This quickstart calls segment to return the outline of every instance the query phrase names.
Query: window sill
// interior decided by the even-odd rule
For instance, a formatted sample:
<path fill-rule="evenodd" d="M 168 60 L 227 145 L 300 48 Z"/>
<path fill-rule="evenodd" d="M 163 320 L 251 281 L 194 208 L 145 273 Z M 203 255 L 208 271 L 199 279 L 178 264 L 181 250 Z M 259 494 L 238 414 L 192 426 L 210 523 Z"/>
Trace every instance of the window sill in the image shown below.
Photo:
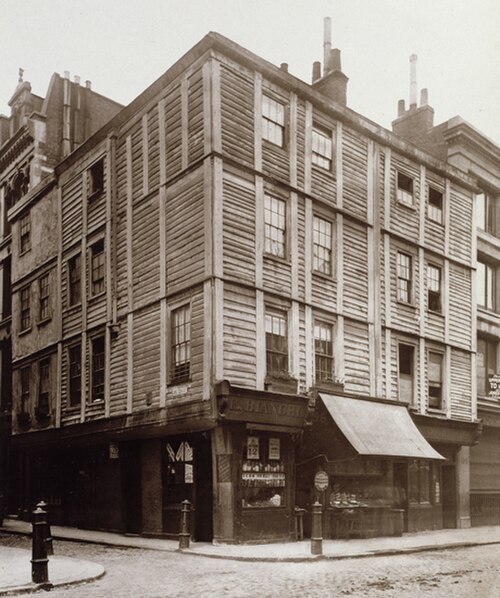
<path fill-rule="evenodd" d="M 31 248 L 27 248 L 29 249 L 25 249 L 24 251 L 20 251 L 18 255 L 20 257 L 21 257 L 27 254 L 31 251 Z"/>
<path fill-rule="evenodd" d="M 413 303 L 409 303 L 401 300 L 396 300 L 396 303 L 399 305 L 404 306 L 416 311 L 417 310 L 417 306 Z"/>
<path fill-rule="evenodd" d="M 397 199 L 396 200 L 397 205 L 401 206 L 407 209 L 415 212 L 417 211 L 417 207 L 414 203 L 410 205 L 410 204 L 403 202 Z"/>
<path fill-rule="evenodd" d="M 313 270 L 312 272 L 313 276 L 324 280 L 332 282 L 336 282 L 336 278 L 331 274 L 327 274 L 319 271 Z"/>
<path fill-rule="evenodd" d="M 103 291 L 102 291 L 93 295 L 89 296 L 89 300 L 88 298 L 89 303 L 92 303 L 96 301 L 106 295 L 106 290 L 105 290 Z"/>
<path fill-rule="evenodd" d="M 82 306 L 82 302 L 81 301 L 78 303 L 74 303 L 76 304 L 69 305 L 64 308 L 63 313 L 66 313 L 78 310 L 79 308 L 80 310 Z"/>
<path fill-rule="evenodd" d="M 42 327 L 49 323 L 52 319 L 52 317 L 50 316 L 38 321 L 37 324 L 38 327 Z"/>
<path fill-rule="evenodd" d="M 66 414 L 79 414 L 81 410 L 81 405 L 79 404 L 75 405 L 73 405 L 64 407 L 63 412 Z"/>
<path fill-rule="evenodd" d="M 269 146 L 269 149 L 278 149 L 284 152 L 288 150 L 287 149 L 286 144 L 280 145 L 272 141 L 262 138 L 262 142 L 263 146 Z"/>
<path fill-rule="evenodd" d="M 18 332 L 18 336 L 23 336 L 31 332 L 32 331 L 32 327 L 30 326 L 31 327 L 22 330 Z"/>
<path fill-rule="evenodd" d="M 87 201 L 90 202 L 92 202 L 96 200 L 102 195 L 104 190 L 102 189 L 100 189 L 95 191 L 87 197 Z"/>
<path fill-rule="evenodd" d="M 278 256 L 268 253 L 264 253 L 264 258 L 273 261 L 286 265 L 291 266 L 291 262 L 289 259 Z"/>
<path fill-rule="evenodd" d="M 441 318 L 442 319 L 446 318 L 445 317 L 443 313 L 434 310 L 426 309 L 427 313 Z"/>
<path fill-rule="evenodd" d="M 436 220 L 428 216 L 427 215 L 426 220 L 435 224 L 439 226 L 444 230 L 445 226 L 444 223 Z"/>
<path fill-rule="evenodd" d="M 311 163 L 311 165 L 312 171 L 321 174 L 328 176 L 334 180 L 335 182 L 336 178 L 336 173 L 332 170 L 334 169 L 327 169 L 313 163 Z"/>
<path fill-rule="evenodd" d="M 429 406 L 427 410 L 429 414 L 446 416 L 446 412 L 444 408 L 445 407 L 439 407 L 441 408 L 435 407 L 431 407 Z"/>
<path fill-rule="evenodd" d="M 170 388 L 171 387 L 179 386 L 188 384 L 191 382 L 191 378 L 189 376 L 185 376 L 187 377 L 178 378 L 169 382 L 167 386 Z"/>

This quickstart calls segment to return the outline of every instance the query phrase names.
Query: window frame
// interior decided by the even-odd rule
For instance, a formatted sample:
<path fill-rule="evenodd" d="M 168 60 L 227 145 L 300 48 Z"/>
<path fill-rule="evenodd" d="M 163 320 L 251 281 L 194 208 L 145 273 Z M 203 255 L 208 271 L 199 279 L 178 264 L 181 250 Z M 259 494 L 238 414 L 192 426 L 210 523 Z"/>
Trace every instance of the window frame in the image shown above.
<path fill-rule="evenodd" d="M 91 244 L 89 249 L 90 255 L 90 296 L 95 297 L 104 293 L 106 289 L 105 282 L 106 259 L 105 250 L 105 241 L 103 237 Z"/>
<path fill-rule="evenodd" d="M 106 356 L 106 344 L 105 335 L 101 334 L 93 337 L 90 340 L 91 354 L 90 391 L 90 399 L 91 403 L 99 403 L 104 401 L 105 397 Z M 102 351 L 96 351 L 96 345 L 102 343 Z"/>
<path fill-rule="evenodd" d="M 496 299 L 495 295 L 496 287 L 496 267 L 489 262 L 478 258 L 476 268 L 477 272 L 476 276 L 477 302 L 478 307 L 482 308 L 489 311 L 496 311 Z M 480 288 L 480 266 L 484 267 L 484 274 L 482 278 L 484 284 Z M 484 304 L 482 301 L 484 296 Z"/>
<path fill-rule="evenodd" d="M 31 250 L 31 215 L 29 211 L 19 218 L 19 255 L 22 255 L 26 253 Z"/>
<path fill-rule="evenodd" d="M 443 224 L 444 206 L 444 193 L 438 189 L 434 186 L 428 184 L 427 205 L 427 218 L 432 221 L 438 224 Z M 430 202 L 434 194 L 434 196 L 439 195 L 440 206 L 439 207 Z"/>
<path fill-rule="evenodd" d="M 475 226 L 480 230 L 490 234 L 496 236 L 496 226 L 497 204 L 494 194 L 482 189 L 480 193 L 476 194 L 475 198 L 476 208 L 476 213 Z M 479 200 L 482 196 L 483 200 L 483 204 L 480 210 Z"/>
<path fill-rule="evenodd" d="M 69 408 L 80 406 L 82 401 L 82 343 L 78 343 L 69 347 L 68 348 L 68 362 L 68 399 L 67 403 Z M 79 359 L 74 361 L 72 359 L 72 354 L 76 351 Z M 74 365 L 78 365 L 78 373 L 75 375 L 72 369 Z M 78 380 L 78 388 L 76 389 L 74 384 L 74 380 Z M 78 396 L 78 400 L 74 400 L 74 396 Z"/>
<path fill-rule="evenodd" d="M 287 220 L 288 216 L 288 204 L 287 200 L 269 193 L 264 193 L 264 252 L 266 256 L 279 259 L 286 260 L 288 255 L 288 224 Z M 283 206 L 283 214 L 279 211 L 273 210 L 273 206 Z"/>
<path fill-rule="evenodd" d="M 396 275 L 397 279 L 396 296 L 397 301 L 409 305 L 413 305 L 413 282 L 414 278 L 413 265 L 413 255 L 397 248 L 396 253 Z M 400 256 L 408 259 L 409 263 L 406 265 L 400 263 Z M 407 277 L 403 276 L 407 270 L 408 275 Z M 404 267 L 405 272 L 401 271 Z M 403 281 L 407 284 L 402 285 Z"/>
<path fill-rule="evenodd" d="M 335 329 L 332 323 L 325 320 L 318 319 L 314 319 L 313 326 L 314 358 L 314 378 L 316 383 L 329 382 L 334 382 L 334 369 L 335 365 L 334 350 Z M 330 338 L 325 339 L 317 336 L 317 329 L 327 330 Z"/>
<path fill-rule="evenodd" d="M 398 390 L 398 400 L 403 403 L 410 405 L 410 406 L 414 404 L 415 397 L 416 369 L 416 357 L 417 349 L 416 345 L 403 341 L 398 341 L 397 346 L 398 350 L 397 355 Z M 408 374 L 402 371 L 401 364 L 402 366 L 401 351 L 403 347 L 411 350 L 411 357 L 409 361 L 411 368 L 411 372 Z M 401 386 L 401 376 L 408 376 L 407 379 L 411 381 L 411 396 L 409 400 L 402 399 Z"/>
<path fill-rule="evenodd" d="M 261 107 L 262 119 L 262 140 L 281 148 L 285 148 L 286 142 L 286 123 L 287 119 L 286 110 L 286 105 L 272 97 L 268 94 L 264 92 L 262 95 Z M 276 109 L 273 115 L 274 108 Z"/>
<path fill-rule="evenodd" d="M 68 287 L 68 305 L 71 307 L 81 304 L 82 298 L 82 253 L 78 253 L 67 259 Z M 79 276 L 75 277 L 74 272 Z"/>
<path fill-rule="evenodd" d="M 90 166 L 87 171 L 88 175 L 89 200 L 93 199 L 97 197 L 103 193 L 104 189 L 104 157 L 102 157 L 97 160 Z"/>
<path fill-rule="evenodd" d="M 50 320 L 52 316 L 50 307 L 50 274 L 48 272 L 39 277 L 38 281 L 39 293 L 39 323 L 41 323 Z"/>
<path fill-rule="evenodd" d="M 19 289 L 19 316 L 20 332 L 24 332 L 31 329 L 31 283 Z"/>
<path fill-rule="evenodd" d="M 20 413 L 27 413 L 31 398 L 31 365 L 20 367 L 19 371 Z"/>
<path fill-rule="evenodd" d="M 38 386 L 38 392 L 37 405 L 39 408 L 48 412 L 50 404 L 50 357 L 42 359 L 38 362 L 39 383 Z"/>
<path fill-rule="evenodd" d="M 191 376 L 191 345 L 192 341 L 191 324 L 191 303 L 186 303 L 176 307 L 171 312 L 170 332 L 171 336 L 170 340 L 171 358 L 170 384 L 178 384 L 190 380 Z M 182 314 L 184 316 L 182 320 L 178 319 Z M 182 331 L 181 335 L 178 334 Z"/>
<path fill-rule="evenodd" d="M 289 355 L 288 322 L 288 315 L 287 311 L 270 306 L 266 306 L 264 315 L 265 323 L 266 371 L 266 375 L 270 376 L 281 375 L 289 375 Z M 284 334 L 275 334 L 274 323 L 279 323 L 279 330 L 283 329 Z"/>
<path fill-rule="evenodd" d="M 442 314 L 442 286 L 443 282 L 442 271 L 442 267 L 434 263 L 427 262 L 426 267 L 426 279 L 427 301 L 427 310 L 433 313 Z M 431 270 L 432 269 L 437 272 L 438 276 L 437 281 L 438 289 L 431 288 L 431 284 L 435 287 L 436 280 L 430 276 Z"/>
<path fill-rule="evenodd" d="M 444 407 L 444 382 L 445 360 L 445 356 L 444 352 L 430 347 L 427 351 L 427 386 L 428 406 L 429 410 L 435 410 L 442 411 Z M 438 381 L 431 379 L 431 355 L 439 356 L 440 366 L 440 380 Z M 435 397 L 431 395 L 431 388 L 439 389 L 439 395 Z M 436 401 L 432 400 L 432 404 L 430 399 L 436 399 Z"/>
<path fill-rule="evenodd" d="M 414 195 L 415 191 L 414 186 L 414 178 L 404 172 L 400 170 L 396 170 L 396 198 L 399 203 L 407 207 L 414 207 Z M 404 183 L 409 183 L 410 190 L 405 188 Z"/>
<path fill-rule="evenodd" d="M 334 225 L 332 221 L 317 214 L 313 214 L 313 223 L 312 240 L 313 244 L 312 253 L 312 271 L 316 274 L 320 274 L 331 278 L 333 275 L 333 259 L 334 237 Z M 323 231 L 315 226 L 317 222 L 323 223 L 329 226 L 330 229 L 329 236 L 327 231 Z M 319 242 L 322 236 L 329 237 L 330 245 L 328 246 Z M 320 267 L 322 262 L 327 266 L 326 270 Z M 325 252 L 326 257 L 321 258 L 320 254 Z"/>
<path fill-rule="evenodd" d="M 333 135 L 332 131 L 327 129 L 316 123 L 313 123 L 311 134 L 311 161 L 312 165 L 326 172 L 333 173 L 334 155 L 334 150 Z M 326 147 L 322 147 L 321 141 L 325 141 Z M 318 144 L 314 142 L 318 140 Z"/>

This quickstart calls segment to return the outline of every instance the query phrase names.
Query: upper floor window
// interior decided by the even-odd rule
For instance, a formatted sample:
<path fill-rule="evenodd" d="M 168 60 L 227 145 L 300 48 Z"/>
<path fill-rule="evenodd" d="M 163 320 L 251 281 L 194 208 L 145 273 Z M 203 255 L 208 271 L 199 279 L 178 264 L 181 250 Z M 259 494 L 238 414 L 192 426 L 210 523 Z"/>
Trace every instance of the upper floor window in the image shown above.
<path fill-rule="evenodd" d="M 91 246 L 91 295 L 94 296 L 105 291 L 105 263 L 104 244 L 104 240 L 100 240 Z"/>
<path fill-rule="evenodd" d="M 288 373 L 288 349 L 287 318 L 286 313 L 281 311 L 268 309 L 265 316 L 266 346 L 266 365 L 268 374 L 275 374 L 279 372 L 283 372 Z"/>
<path fill-rule="evenodd" d="M 285 129 L 285 106 L 264 94 L 262 100 L 262 138 L 281 147 L 284 147 Z"/>
<path fill-rule="evenodd" d="M 265 253 L 279 257 L 284 258 L 286 254 L 286 202 L 273 196 L 265 195 L 264 218 L 265 216 Z"/>
<path fill-rule="evenodd" d="M 484 338 L 478 337 L 477 342 L 477 354 L 476 358 L 477 380 L 477 394 L 480 396 L 486 396 L 491 392 L 490 379 L 496 374 L 497 368 L 497 342 L 488 340 Z"/>
<path fill-rule="evenodd" d="M 397 172 L 397 200 L 402 203 L 409 206 L 413 206 L 413 191 L 414 183 L 413 178 L 406 175 L 401 172 Z"/>
<path fill-rule="evenodd" d="M 44 359 L 39 362 L 39 384 L 38 403 L 38 407 L 47 412 L 49 408 L 50 382 L 50 359 Z"/>
<path fill-rule="evenodd" d="M 68 261 L 69 305 L 75 305 L 81 302 L 81 255 L 77 254 Z"/>
<path fill-rule="evenodd" d="M 315 216 L 313 219 L 313 270 L 330 276 L 332 272 L 332 223 L 322 218 Z"/>
<path fill-rule="evenodd" d="M 50 278 L 48 273 L 39 278 L 39 321 L 43 321 L 48 319 L 51 317 L 50 306 Z"/>
<path fill-rule="evenodd" d="M 495 310 L 495 297 L 494 293 L 495 289 L 495 270 L 491 265 L 478 260 L 477 265 L 477 301 L 478 305 L 490 310 Z"/>
<path fill-rule="evenodd" d="M 495 198 L 489 193 L 482 192 L 476 195 L 476 226 L 480 229 L 492 234 L 495 234 L 496 230 L 495 223 L 496 214 L 495 205 Z"/>
<path fill-rule="evenodd" d="M 441 268 L 430 264 L 427 265 L 427 284 L 428 304 L 427 306 L 428 310 L 436 312 L 441 312 Z"/>
<path fill-rule="evenodd" d="M 19 251 L 22 254 L 30 250 L 31 246 L 31 227 L 30 212 L 21 217 L 19 222 L 20 234 L 20 247 Z"/>
<path fill-rule="evenodd" d="M 333 351 L 333 325 L 324 322 L 316 321 L 314 325 L 314 339 L 315 361 L 315 378 L 317 382 L 331 381 L 333 377 L 334 356 Z"/>
<path fill-rule="evenodd" d="M 27 366 L 20 369 L 20 411 L 24 414 L 27 410 L 30 400 L 31 366 Z"/>
<path fill-rule="evenodd" d="M 413 403 L 414 384 L 414 356 L 415 350 L 413 345 L 399 344 L 398 347 L 398 392 L 399 400 L 406 403 L 411 404 Z"/>
<path fill-rule="evenodd" d="M 23 331 L 29 329 L 31 325 L 30 302 L 30 287 L 29 285 L 20 290 L 20 330 Z"/>
<path fill-rule="evenodd" d="M 326 170 L 331 171 L 332 169 L 333 146 L 331 133 L 323 130 L 315 126 L 312 130 L 312 163 Z"/>
<path fill-rule="evenodd" d="M 429 350 L 428 357 L 428 387 L 429 407 L 439 409 L 442 407 L 442 385 L 443 363 L 443 354 Z"/>
<path fill-rule="evenodd" d="M 104 188 L 104 157 L 96 162 L 90 167 L 88 172 L 89 178 L 89 199 L 96 195 L 102 192 Z"/>
<path fill-rule="evenodd" d="M 81 344 L 77 344 L 69 349 L 69 406 L 75 406 L 81 403 Z"/>
<path fill-rule="evenodd" d="M 404 253 L 397 251 L 397 300 L 407 303 L 411 303 L 412 297 L 412 257 Z"/>
<path fill-rule="evenodd" d="M 172 371 L 171 382 L 179 382 L 188 379 L 190 375 L 190 346 L 191 342 L 190 335 L 191 331 L 190 320 L 190 306 L 186 305 L 177 309 L 172 312 Z"/>
<path fill-rule="evenodd" d="M 429 187 L 428 192 L 428 218 L 433 221 L 442 224 L 443 220 L 443 193 L 432 187 Z"/>
<path fill-rule="evenodd" d="M 91 343 L 92 351 L 91 389 L 91 398 L 92 402 L 104 400 L 105 367 L 105 339 L 103 335 L 92 339 Z"/>

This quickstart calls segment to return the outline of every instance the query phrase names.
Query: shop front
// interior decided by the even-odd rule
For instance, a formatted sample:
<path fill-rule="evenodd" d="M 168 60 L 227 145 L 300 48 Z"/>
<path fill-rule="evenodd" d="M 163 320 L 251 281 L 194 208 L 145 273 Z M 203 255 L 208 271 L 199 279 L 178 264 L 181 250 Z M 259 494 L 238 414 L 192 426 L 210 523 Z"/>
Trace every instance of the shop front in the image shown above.
<path fill-rule="evenodd" d="M 418 529 L 434 529 L 442 527 L 441 464 L 445 459 L 425 439 L 413 423 L 406 406 L 392 402 L 363 399 L 342 394 L 334 395 L 321 393 L 317 396 L 312 430 L 306 434 L 297 465 L 297 504 L 306 510 L 306 534 L 310 529 L 307 515 L 311 510 L 311 505 L 318 500 L 323 507 L 324 536 L 333 538 L 346 537 L 368 537 L 399 534 Z"/>
<path fill-rule="evenodd" d="M 253 542 L 290 540 L 295 538 L 295 449 L 305 425 L 308 412 L 308 397 L 246 390 L 223 383 L 218 388 L 219 427 L 213 431 L 216 479 L 214 483 L 217 500 L 214 510 L 214 542 Z"/>

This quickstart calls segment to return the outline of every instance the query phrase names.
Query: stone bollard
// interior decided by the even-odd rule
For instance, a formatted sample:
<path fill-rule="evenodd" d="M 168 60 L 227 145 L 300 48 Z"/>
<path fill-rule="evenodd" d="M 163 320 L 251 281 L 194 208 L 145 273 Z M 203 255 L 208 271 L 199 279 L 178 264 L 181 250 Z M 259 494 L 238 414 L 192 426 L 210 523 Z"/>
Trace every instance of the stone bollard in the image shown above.
<path fill-rule="evenodd" d="M 32 524 L 33 528 L 32 537 L 32 581 L 39 584 L 48 582 L 48 562 L 46 545 L 45 540 L 46 512 L 42 509 L 38 507 L 32 512 Z"/>
<path fill-rule="evenodd" d="M 322 528 L 322 505 L 317 501 L 312 505 L 311 528 L 311 554 L 316 555 L 323 555 L 322 544 L 323 539 Z"/>
<path fill-rule="evenodd" d="M 179 539 L 179 548 L 180 550 L 189 548 L 190 544 L 189 519 L 191 507 L 190 501 L 186 500 L 182 501 L 180 526 Z"/>
<path fill-rule="evenodd" d="M 46 502 L 42 500 L 37 504 L 37 508 L 43 509 L 46 513 L 46 524 L 45 528 L 44 533 L 47 555 L 54 555 L 53 548 L 53 542 L 50 525 L 49 516 L 48 506 Z"/>

